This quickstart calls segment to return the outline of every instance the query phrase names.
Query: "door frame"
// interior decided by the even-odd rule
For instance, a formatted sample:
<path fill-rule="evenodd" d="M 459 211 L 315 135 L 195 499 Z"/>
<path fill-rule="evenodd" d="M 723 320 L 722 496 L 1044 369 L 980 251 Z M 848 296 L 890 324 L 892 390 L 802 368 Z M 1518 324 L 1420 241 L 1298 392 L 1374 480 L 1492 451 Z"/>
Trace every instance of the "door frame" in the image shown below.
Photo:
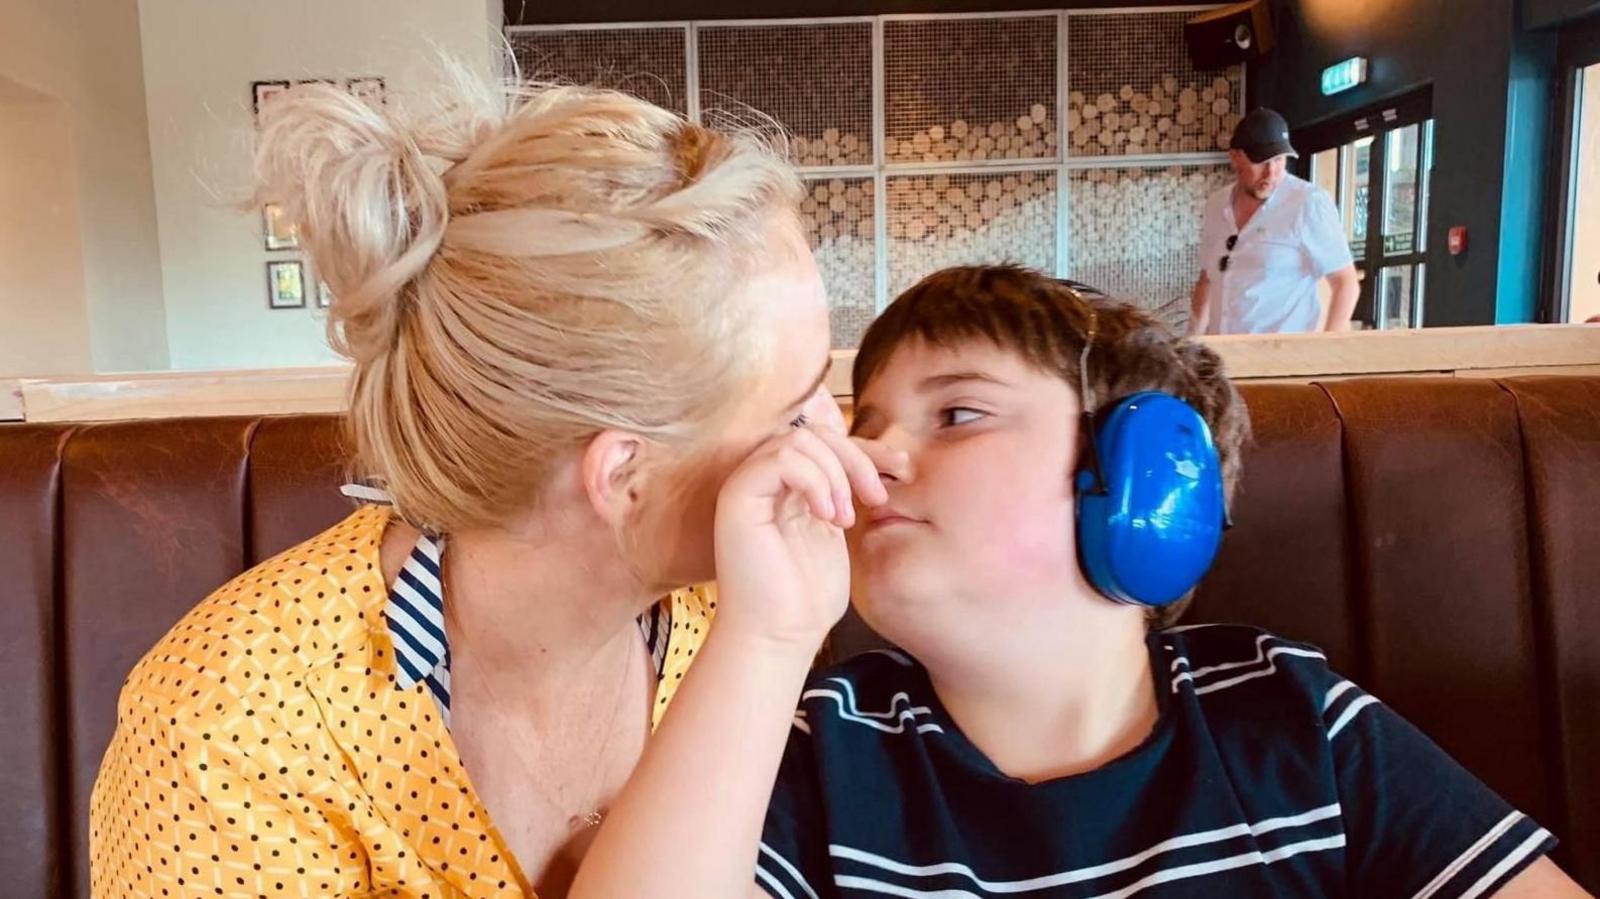
<path fill-rule="evenodd" d="M 1558 123 L 1558 164 L 1552 167 L 1547 193 L 1554 201 L 1548 204 L 1550 232 L 1559 236 L 1552 250 L 1547 251 L 1544 282 L 1545 288 L 1539 311 L 1540 321 L 1555 323 L 1568 321 L 1570 311 L 1572 242 L 1577 191 L 1577 146 L 1581 121 L 1579 103 L 1583 69 L 1600 63 L 1600 15 L 1563 27 L 1558 36 L 1555 108 L 1552 121 Z"/>
<path fill-rule="evenodd" d="M 1385 255 L 1383 251 L 1383 223 L 1388 135 L 1412 124 L 1422 125 L 1432 118 L 1432 84 L 1295 130 L 1291 138 L 1300 157 L 1293 162 L 1296 174 L 1309 180 L 1312 158 L 1322 151 L 1338 148 L 1366 137 L 1374 138 L 1369 148 L 1366 241 L 1363 258 L 1355 264 L 1363 276 L 1354 318 L 1377 328 L 1375 305 L 1383 268 L 1410 265 L 1427 265 L 1431 245 L 1427 238 L 1428 221 L 1417 222 L 1414 231 L 1414 247 L 1411 253 Z M 1419 177 L 1425 177 L 1430 160 L 1427 141 L 1419 139 Z M 1426 269 L 1418 286 L 1417 319 L 1423 320 Z M 1416 214 L 1420 217 L 1424 208 L 1419 194 Z"/>

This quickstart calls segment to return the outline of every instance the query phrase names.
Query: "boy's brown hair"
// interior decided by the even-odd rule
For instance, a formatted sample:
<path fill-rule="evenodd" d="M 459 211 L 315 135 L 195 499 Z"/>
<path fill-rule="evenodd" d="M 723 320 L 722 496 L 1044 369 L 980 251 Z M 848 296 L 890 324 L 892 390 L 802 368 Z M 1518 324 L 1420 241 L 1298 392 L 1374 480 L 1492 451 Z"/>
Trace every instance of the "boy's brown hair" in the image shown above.
<path fill-rule="evenodd" d="M 1174 334 L 1166 325 L 1129 304 L 1116 302 L 1093 289 L 1016 266 L 960 266 L 937 271 L 900 295 L 864 333 L 852 371 L 853 392 L 858 397 L 899 346 L 915 339 L 946 348 L 983 340 L 1015 353 L 1039 369 L 1061 377 L 1076 393 L 1080 388 L 1079 361 L 1092 326 L 1094 332 L 1086 380 L 1097 408 L 1107 408 L 1126 397 L 1145 390 L 1165 391 L 1186 401 L 1202 415 L 1211 429 L 1222 470 L 1225 497 L 1231 502 L 1241 469 L 1240 450 L 1250 433 L 1246 406 L 1226 376 L 1221 359 L 1209 347 Z M 1148 622 L 1154 630 L 1172 625 L 1183 614 L 1193 596 L 1150 612 Z"/>

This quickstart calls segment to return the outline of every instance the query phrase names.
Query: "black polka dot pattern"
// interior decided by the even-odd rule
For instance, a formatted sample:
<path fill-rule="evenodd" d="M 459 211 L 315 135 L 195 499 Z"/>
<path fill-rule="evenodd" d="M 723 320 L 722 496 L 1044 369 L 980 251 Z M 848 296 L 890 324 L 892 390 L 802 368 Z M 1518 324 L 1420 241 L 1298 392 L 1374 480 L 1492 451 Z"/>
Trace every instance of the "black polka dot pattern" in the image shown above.
<path fill-rule="evenodd" d="M 321 535 L 237 577 L 191 611 L 134 667 L 119 698 L 117 726 L 90 799 L 91 889 L 95 897 L 275 897 L 282 896 L 531 897 L 468 780 L 444 723 L 422 684 L 404 692 L 394 687 L 393 649 L 381 615 L 387 593 L 379 563 L 379 543 L 389 516 L 386 506 L 366 506 Z M 714 616 L 714 591 L 703 587 L 675 592 L 670 599 L 672 629 L 654 711 L 658 723 Z"/>

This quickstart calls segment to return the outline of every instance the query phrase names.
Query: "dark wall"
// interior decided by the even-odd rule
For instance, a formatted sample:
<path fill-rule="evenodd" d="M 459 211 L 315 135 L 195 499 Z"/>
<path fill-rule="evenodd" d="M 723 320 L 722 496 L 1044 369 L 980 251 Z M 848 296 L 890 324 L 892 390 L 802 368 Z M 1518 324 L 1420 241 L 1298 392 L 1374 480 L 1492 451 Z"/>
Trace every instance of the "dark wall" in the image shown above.
<path fill-rule="evenodd" d="M 1347 113 L 1431 83 L 1436 147 L 1428 232 L 1427 323 L 1431 325 L 1491 324 L 1506 316 L 1497 314 L 1497 297 L 1507 289 L 1500 272 L 1501 253 L 1509 249 L 1520 257 L 1533 253 L 1530 272 L 1515 271 L 1511 286 L 1528 294 L 1501 297 L 1507 308 L 1526 309 L 1537 290 L 1538 247 L 1530 248 L 1523 217 L 1537 214 L 1539 191 L 1526 191 L 1518 171 L 1507 184 L 1508 121 L 1527 127 L 1529 106 L 1549 102 L 1539 94 L 1537 58 L 1529 62 L 1517 24 L 1514 0 L 1278 0 L 1274 5 L 1279 45 L 1267 62 L 1251 67 L 1252 102 L 1277 108 L 1297 128 Z M 1369 58 L 1369 83 L 1333 97 L 1321 96 L 1319 75 L 1326 65 L 1357 54 Z M 1469 250 L 1455 258 L 1443 252 L 1447 229 L 1458 224 L 1469 228 Z M 1514 57 L 1524 60 L 1513 82 Z M 1521 145 L 1518 157 L 1540 148 Z"/>
<path fill-rule="evenodd" d="M 582 4 L 561 4 L 540 0 L 504 0 L 506 25 L 613 22 L 672 21 L 706 19 L 785 18 L 920 13 L 1054 9 L 1087 9 L 1135 6 L 1169 6 L 1192 5 L 1195 0 L 1082 0 L 1056 4 L 1042 3 L 1037 0 L 764 0 L 756 5 L 748 0 L 595 0 Z"/>
<path fill-rule="evenodd" d="M 1539 28 L 1587 15 L 1600 13 L 1600 0 L 1523 0 L 1523 23 L 1526 27 Z"/>

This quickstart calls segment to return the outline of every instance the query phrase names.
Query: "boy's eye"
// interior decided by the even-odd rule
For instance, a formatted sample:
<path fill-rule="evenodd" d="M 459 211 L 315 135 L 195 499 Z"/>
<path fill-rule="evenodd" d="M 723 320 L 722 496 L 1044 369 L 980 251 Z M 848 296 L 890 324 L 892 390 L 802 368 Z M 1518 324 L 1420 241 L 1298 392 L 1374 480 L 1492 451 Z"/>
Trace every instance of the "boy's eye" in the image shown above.
<path fill-rule="evenodd" d="M 943 426 L 955 426 L 973 422 L 986 415 L 981 411 L 966 407 L 952 407 L 940 410 L 940 419 Z"/>
<path fill-rule="evenodd" d="M 798 415 L 789 423 L 789 427 L 794 430 L 802 428 L 807 425 L 809 420 L 807 415 L 803 412 Z"/>

